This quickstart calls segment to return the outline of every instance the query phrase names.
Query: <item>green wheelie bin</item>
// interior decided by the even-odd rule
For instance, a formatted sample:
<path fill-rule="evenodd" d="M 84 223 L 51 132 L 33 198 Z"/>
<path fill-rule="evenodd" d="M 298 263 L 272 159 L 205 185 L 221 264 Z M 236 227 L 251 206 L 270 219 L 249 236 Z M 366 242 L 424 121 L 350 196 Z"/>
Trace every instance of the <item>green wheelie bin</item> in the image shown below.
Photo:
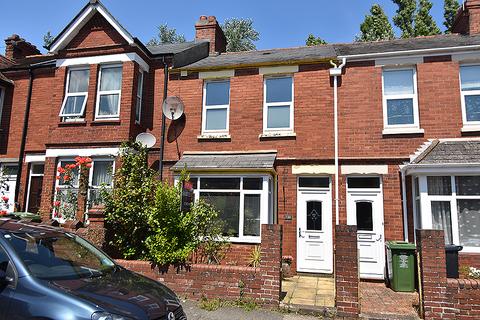
<path fill-rule="evenodd" d="M 416 257 L 415 253 L 416 248 L 414 244 L 406 242 L 396 241 L 388 241 L 386 244 L 387 250 L 388 272 L 388 277 L 390 286 L 394 291 L 401 292 L 411 292 L 415 291 L 415 261 Z"/>

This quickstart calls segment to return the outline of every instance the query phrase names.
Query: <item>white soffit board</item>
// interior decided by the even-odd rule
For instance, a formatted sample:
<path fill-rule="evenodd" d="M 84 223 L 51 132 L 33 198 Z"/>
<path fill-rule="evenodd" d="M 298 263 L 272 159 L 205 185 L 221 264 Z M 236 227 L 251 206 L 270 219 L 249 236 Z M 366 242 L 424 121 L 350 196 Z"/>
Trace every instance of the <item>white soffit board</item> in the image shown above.
<path fill-rule="evenodd" d="M 82 156 L 86 157 L 86 156 L 90 157 L 97 156 L 116 156 L 119 152 L 119 148 L 90 148 L 86 149 L 47 149 L 45 157 L 52 158 L 59 157 L 63 157 Z"/>
<path fill-rule="evenodd" d="M 479 62 L 480 60 L 480 53 L 478 52 L 472 52 L 468 53 L 462 53 L 452 54 L 452 59 L 453 61 L 462 62 Z"/>
<path fill-rule="evenodd" d="M 105 55 L 100 56 L 82 57 L 77 58 L 61 59 L 56 60 L 56 67 L 63 67 L 76 66 L 96 64 L 111 63 L 125 62 L 129 61 L 133 61 L 137 62 L 144 71 L 149 72 L 149 66 L 138 54 L 134 53 L 125 53 L 121 54 Z"/>
<path fill-rule="evenodd" d="M 341 168 L 341 174 L 345 175 L 360 174 L 377 174 L 384 175 L 388 174 L 388 165 L 342 165 Z"/>
<path fill-rule="evenodd" d="M 292 165 L 292 174 L 297 175 L 308 174 L 326 174 L 331 175 L 335 174 L 335 166 L 333 165 Z"/>
<path fill-rule="evenodd" d="M 199 72 L 199 78 L 202 79 L 206 79 L 225 78 L 229 78 L 234 76 L 235 71 L 232 69 L 230 70 L 208 71 L 209 72 Z"/>
<path fill-rule="evenodd" d="M 293 65 L 291 66 L 280 66 L 264 67 L 260 67 L 259 70 L 259 74 L 267 75 L 272 74 L 277 74 L 294 73 L 298 72 L 299 68 L 298 65 Z"/>
<path fill-rule="evenodd" d="M 25 161 L 26 163 L 37 162 L 45 162 L 45 158 L 46 158 L 45 154 L 27 154 L 25 157 Z"/>
<path fill-rule="evenodd" d="M 423 63 L 423 57 L 422 57 L 416 56 L 418 57 L 409 57 L 389 58 L 381 58 L 375 59 L 375 66 L 387 66 L 414 65 L 418 64 Z"/>

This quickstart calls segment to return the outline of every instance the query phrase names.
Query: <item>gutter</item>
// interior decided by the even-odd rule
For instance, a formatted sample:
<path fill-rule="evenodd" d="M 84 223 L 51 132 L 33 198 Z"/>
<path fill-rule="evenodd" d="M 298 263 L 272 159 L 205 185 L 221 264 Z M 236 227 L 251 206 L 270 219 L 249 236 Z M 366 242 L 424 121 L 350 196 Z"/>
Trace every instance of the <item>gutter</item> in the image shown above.
<path fill-rule="evenodd" d="M 389 57 L 407 55 L 422 55 L 432 53 L 448 53 L 453 51 L 458 52 L 476 50 L 480 50 L 480 45 L 469 45 L 467 46 L 448 47 L 427 49 L 407 50 L 400 51 L 384 52 L 370 53 L 362 54 L 348 55 L 338 56 L 339 59 L 360 60 L 371 58 Z"/>
<path fill-rule="evenodd" d="M 332 61 L 329 62 L 334 66 L 330 70 L 330 76 L 334 76 L 334 129 L 335 151 L 335 209 L 335 213 L 336 225 L 339 225 L 339 148 L 338 125 L 338 76 L 342 76 L 342 69 L 346 64 L 347 58 L 342 58 L 342 64 L 338 66 Z"/>

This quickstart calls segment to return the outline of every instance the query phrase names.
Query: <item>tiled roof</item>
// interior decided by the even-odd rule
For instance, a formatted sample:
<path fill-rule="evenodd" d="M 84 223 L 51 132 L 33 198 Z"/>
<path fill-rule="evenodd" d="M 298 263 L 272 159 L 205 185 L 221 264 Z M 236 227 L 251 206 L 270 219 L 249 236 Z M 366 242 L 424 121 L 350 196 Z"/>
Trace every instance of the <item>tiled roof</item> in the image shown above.
<path fill-rule="evenodd" d="M 425 164 L 429 165 L 436 164 L 463 164 L 480 163 L 480 140 L 463 140 L 441 141 L 435 140 L 427 149 L 413 160 L 413 164 Z"/>
<path fill-rule="evenodd" d="M 270 153 L 251 153 L 223 154 L 219 153 L 199 154 L 184 154 L 180 160 L 172 167 L 172 170 L 179 171 L 185 168 L 185 167 L 190 170 L 194 170 L 237 169 L 273 169 L 273 167 L 276 156 L 275 151 Z"/>
<path fill-rule="evenodd" d="M 179 53 L 188 49 L 194 48 L 196 46 L 200 43 L 205 42 L 209 42 L 207 41 L 188 41 L 190 42 L 179 43 L 169 44 L 151 45 L 147 45 L 146 47 L 153 55 L 168 54 L 174 54 Z"/>

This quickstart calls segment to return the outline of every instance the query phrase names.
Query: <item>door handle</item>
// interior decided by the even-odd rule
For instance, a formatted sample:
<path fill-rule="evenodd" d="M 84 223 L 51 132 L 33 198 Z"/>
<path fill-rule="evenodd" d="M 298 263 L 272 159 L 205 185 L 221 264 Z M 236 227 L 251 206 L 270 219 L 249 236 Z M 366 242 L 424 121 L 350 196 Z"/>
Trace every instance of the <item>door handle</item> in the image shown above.
<path fill-rule="evenodd" d="M 378 238 L 378 239 L 375 240 L 378 241 L 376 242 L 381 241 L 382 237 L 381 233 Z"/>
<path fill-rule="evenodd" d="M 299 238 L 304 238 L 306 237 L 302 235 L 302 232 L 300 227 L 299 230 Z"/>

